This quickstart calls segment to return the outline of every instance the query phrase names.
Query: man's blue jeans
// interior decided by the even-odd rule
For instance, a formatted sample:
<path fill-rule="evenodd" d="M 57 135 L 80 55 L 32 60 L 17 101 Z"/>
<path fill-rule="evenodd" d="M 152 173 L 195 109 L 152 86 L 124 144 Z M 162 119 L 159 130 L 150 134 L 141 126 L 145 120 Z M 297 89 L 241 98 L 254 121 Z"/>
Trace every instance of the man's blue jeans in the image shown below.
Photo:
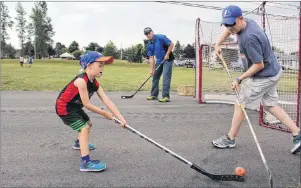
<path fill-rule="evenodd" d="M 163 98 L 166 97 L 170 98 L 170 85 L 171 81 L 173 64 L 175 62 L 171 61 L 172 62 L 165 61 L 154 73 L 152 83 L 151 97 L 152 96 L 158 97 L 159 93 L 159 84 L 160 78 L 163 72 L 163 81 L 162 96 Z M 155 69 L 160 65 L 156 63 L 154 69 Z"/>

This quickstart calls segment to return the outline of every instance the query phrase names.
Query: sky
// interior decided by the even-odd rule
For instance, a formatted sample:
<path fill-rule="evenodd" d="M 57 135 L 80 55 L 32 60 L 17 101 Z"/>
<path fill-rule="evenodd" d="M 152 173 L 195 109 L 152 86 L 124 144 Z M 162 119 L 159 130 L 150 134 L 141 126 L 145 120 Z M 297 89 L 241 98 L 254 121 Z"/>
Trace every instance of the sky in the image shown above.
<path fill-rule="evenodd" d="M 122 47 L 125 48 L 138 43 L 142 43 L 145 38 L 142 31 L 146 27 L 150 27 L 158 34 L 163 34 L 175 42 L 179 40 L 181 44 L 193 43 L 195 39 L 195 23 L 197 18 L 207 21 L 220 22 L 221 16 L 221 10 L 216 10 L 162 3 L 154 2 L 144 2 L 140 1 L 134 2 L 78 2 L 74 1 L 70 2 L 47 2 L 48 6 L 48 15 L 52 20 L 52 24 L 56 35 L 53 37 L 54 43 L 60 42 L 68 47 L 75 39 L 79 44 L 80 48 L 86 46 L 91 42 L 96 42 L 101 46 L 105 46 L 111 39 L 118 48 Z M 233 4 L 240 6 L 245 11 L 250 11 L 258 7 L 261 2 L 190 2 L 190 3 L 220 7 L 224 7 Z M 295 15 L 299 12 L 293 10 L 277 8 L 278 7 L 286 7 L 292 9 L 296 9 L 295 7 L 279 5 L 280 4 L 271 4 L 268 11 L 275 14 L 288 15 Z M 15 26 L 12 30 L 8 30 L 10 37 L 9 42 L 18 49 L 20 45 Z M 17 2 L 5 2 L 9 10 L 9 15 L 13 18 L 17 17 L 15 9 Z M 26 18 L 28 19 L 35 2 L 21 2 L 27 13 Z M 289 4 L 298 5 L 298 2 L 292 2 Z M 279 2 L 287 4 L 290 2 Z"/>

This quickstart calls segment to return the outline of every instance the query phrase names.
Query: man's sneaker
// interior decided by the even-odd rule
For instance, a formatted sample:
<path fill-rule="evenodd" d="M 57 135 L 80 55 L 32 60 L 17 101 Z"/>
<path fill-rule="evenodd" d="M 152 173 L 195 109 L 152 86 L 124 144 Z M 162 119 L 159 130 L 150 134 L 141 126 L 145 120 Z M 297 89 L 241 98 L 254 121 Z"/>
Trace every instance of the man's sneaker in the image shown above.
<path fill-rule="evenodd" d="M 73 146 L 73 149 L 78 150 L 80 150 L 80 146 L 78 142 L 77 144 L 76 141 Z M 95 148 L 94 144 L 89 144 L 89 150 L 94 150 Z"/>
<path fill-rule="evenodd" d="M 157 97 L 153 96 L 149 96 L 148 95 L 147 100 L 157 100 Z"/>
<path fill-rule="evenodd" d="M 217 147 L 220 148 L 231 148 L 235 147 L 235 140 L 236 139 L 232 140 L 227 136 L 229 135 L 225 135 L 216 140 L 212 141 L 212 144 Z"/>
<path fill-rule="evenodd" d="M 297 136 L 293 138 L 294 147 L 291 149 L 291 153 L 294 154 L 301 151 L 301 131 L 298 136 L 297 134 Z"/>
<path fill-rule="evenodd" d="M 86 163 L 85 163 L 81 161 L 80 166 L 80 171 L 86 171 L 84 172 L 93 171 L 103 171 L 106 167 L 106 165 L 101 163 L 98 163 L 94 162 L 99 160 L 95 160 L 91 161 L 90 161 Z"/>
<path fill-rule="evenodd" d="M 170 99 L 167 97 L 165 97 L 161 99 L 160 98 L 159 102 L 170 102 Z"/>

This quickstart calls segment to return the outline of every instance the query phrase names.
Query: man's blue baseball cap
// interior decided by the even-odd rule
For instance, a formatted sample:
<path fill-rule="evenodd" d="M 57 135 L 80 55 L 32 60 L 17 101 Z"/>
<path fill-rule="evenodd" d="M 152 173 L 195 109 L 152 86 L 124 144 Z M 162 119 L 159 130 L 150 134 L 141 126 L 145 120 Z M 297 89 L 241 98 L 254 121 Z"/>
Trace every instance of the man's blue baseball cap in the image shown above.
<path fill-rule="evenodd" d="M 240 7 L 234 5 L 230 5 L 230 6 L 224 8 L 222 12 L 222 24 L 224 24 L 233 25 L 235 22 L 236 18 L 240 17 L 241 15 L 242 17 L 242 11 Z"/>
<path fill-rule="evenodd" d="M 109 64 L 113 63 L 114 59 L 114 57 L 110 56 L 104 56 L 100 53 L 96 51 L 90 51 L 88 52 L 81 57 L 80 62 L 81 67 L 84 69 L 88 66 L 87 65 L 97 61 L 98 62 L 104 62 L 105 64 Z"/>

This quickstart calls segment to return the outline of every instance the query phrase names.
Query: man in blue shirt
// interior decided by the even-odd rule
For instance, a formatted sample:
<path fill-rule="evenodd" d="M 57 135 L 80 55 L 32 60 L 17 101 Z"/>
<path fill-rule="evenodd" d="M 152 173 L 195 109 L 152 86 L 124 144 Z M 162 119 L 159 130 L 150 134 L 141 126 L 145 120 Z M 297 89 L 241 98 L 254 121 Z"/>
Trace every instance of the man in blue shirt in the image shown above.
<path fill-rule="evenodd" d="M 159 80 L 163 72 L 163 79 L 162 98 L 158 101 L 163 102 L 170 102 L 170 85 L 172 73 L 173 61 L 175 59 L 172 51 L 174 43 L 164 35 L 160 34 L 154 34 L 151 28 L 148 27 L 144 29 L 144 34 L 149 40 L 147 46 L 147 55 L 149 56 L 150 68 L 150 73 L 153 77 L 152 83 L 151 96 L 147 97 L 147 100 L 157 100 L 159 93 Z M 154 70 L 162 63 L 162 64 L 155 72 Z M 153 58 L 156 57 L 156 61 L 155 58 Z"/>
<path fill-rule="evenodd" d="M 240 48 L 240 52 L 247 58 L 248 70 L 234 80 L 232 84 L 232 89 L 236 88 L 240 93 L 240 97 L 243 105 L 249 108 L 256 108 L 260 102 L 266 111 L 270 112 L 275 117 L 282 123 L 288 127 L 291 131 L 293 136 L 293 147 L 290 152 L 294 154 L 301 151 L 301 134 L 300 130 L 292 120 L 282 108 L 278 106 L 278 95 L 276 86 L 282 75 L 282 70 L 280 65 L 277 61 L 265 32 L 263 30 L 254 20 L 244 18 L 242 15 L 242 10 L 237 6 L 229 6 L 222 10 L 222 23 L 226 28 L 215 45 L 215 52 L 220 55 L 221 49 L 220 45 L 232 34 L 237 36 L 237 40 Z M 238 104 L 235 104 L 235 109 L 232 121 L 232 125 L 230 130 L 227 134 L 216 140 L 212 141 L 213 145 L 220 148 L 228 148 L 235 147 L 235 138 L 244 119 L 244 113 Z M 241 87 L 239 91 L 239 85 L 245 78 L 249 78 Z"/>
<path fill-rule="evenodd" d="M 29 58 L 29 67 L 31 67 L 33 61 L 33 57 L 31 55 Z"/>

